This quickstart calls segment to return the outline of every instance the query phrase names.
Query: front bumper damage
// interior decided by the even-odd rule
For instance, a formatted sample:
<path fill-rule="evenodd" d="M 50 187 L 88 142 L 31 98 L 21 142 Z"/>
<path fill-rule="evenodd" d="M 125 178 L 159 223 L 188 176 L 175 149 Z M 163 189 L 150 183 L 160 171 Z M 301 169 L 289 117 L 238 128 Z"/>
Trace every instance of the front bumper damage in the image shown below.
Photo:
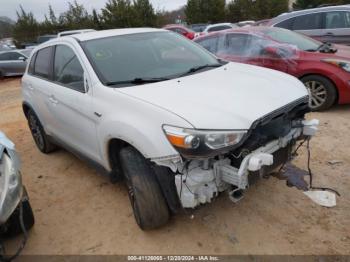
<path fill-rule="evenodd" d="M 198 160 L 191 160 L 188 165 L 178 170 L 183 170 L 175 176 L 175 182 L 179 198 L 184 208 L 194 208 L 201 204 L 210 203 L 220 192 L 227 191 L 231 200 L 235 202 L 239 201 L 242 197 L 242 192 L 250 187 L 248 186 L 253 183 L 255 177 L 261 178 L 267 176 L 280 168 L 292 159 L 292 152 L 297 141 L 312 137 L 317 132 L 318 120 L 304 121 L 298 127 L 292 128 L 288 134 L 278 139 L 273 140 L 258 148 L 250 152 L 242 158 L 239 166 L 233 166 L 231 158 L 226 155 L 212 159 Z"/>

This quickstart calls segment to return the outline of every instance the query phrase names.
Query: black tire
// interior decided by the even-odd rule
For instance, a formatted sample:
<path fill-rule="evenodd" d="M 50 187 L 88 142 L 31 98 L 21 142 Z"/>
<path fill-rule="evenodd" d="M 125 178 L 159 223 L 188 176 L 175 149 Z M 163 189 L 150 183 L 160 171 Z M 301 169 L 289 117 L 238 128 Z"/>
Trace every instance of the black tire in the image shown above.
<path fill-rule="evenodd" d="M 163 195 L 155 174 L 150 164 L 138 151 L 131 147 L 126 147 L 121 150 L 119 155 L 123 172 L 128 189 L 128 193 L 133 210 L 136 222 L 142 230 L 148 230 L 158 228 L 166 224 L 169 219 L 169 210 L 165 199 Z"/>
<path fill-rule="evenodd" d="M 1 70 L 0 72 L 0 80 L 4 79 L 4 76 Z"/>
<path fill-rule="evenodd" d="M 312 101 L 310 106 L 313 111 L 321 111 L 329 109 L 336 101 L 337 95 L 337 91 L 335 85 L 328 79 L 322 76 L 318 75 L 310 75 L 302 78 L 301 80 L 310 91 L 311 93 L 311 99 Z"/>
<path fill-rule="evenodd" d="M 57 146 L 52 143 L 46 134 L 38 118 L 35 113 L 31 110 L 28 110 L 27 114 L 28 124 L 33 138 L 38 148 L 42 153 L 47 154 L 52 152 L 56 150 Z"/>
<path fill-rule="evenodd" d="M 11 237 L 16 236 L 22 233 L 22 228 L 20 222 L 20 207 L 18 206 L 14 212 L 10 217 L 6 224 L 6 229 L 5 233 L 4 233 L 6 237 Z M 28 200 L 22 202 L 23 220 L 24 227 L 27 231 L 32 228 L 35 222 L 35 221 L 32 209 L 30 204 Z"/>

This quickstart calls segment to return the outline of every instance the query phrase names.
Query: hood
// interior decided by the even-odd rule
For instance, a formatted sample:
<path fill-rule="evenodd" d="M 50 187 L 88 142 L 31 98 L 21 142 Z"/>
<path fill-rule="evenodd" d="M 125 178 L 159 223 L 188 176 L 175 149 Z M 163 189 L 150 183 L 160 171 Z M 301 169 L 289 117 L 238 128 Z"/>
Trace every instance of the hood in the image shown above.
<path fill-rule="evenodd" d="M 334 54 L 333 55 L 337 58 L 346 60 L 350 61 L 350 47 L 341 45 L 335 45 L 335 47 L 337 50 L 338 51 Z"/>
<path fill-rule="evenodd" d="M 115 89 L 116 91 L 124 93 L 162 108 L 180 116 L 192 124 L 194 128 L 201 129 L 206 129 L 227 130 L 238 129 L 242 130 L 250 128 L 254 121 L 288 104 L 308 95 L 307 91 L 303 84 L 297 79 L 289 75 L 276 71 L 260 67 L 236 63 L 229 63 L 226 65 L 218 68 L 177 79 L 151 84 Z M 164 124 L 170 124 L 164 118 Z"/>

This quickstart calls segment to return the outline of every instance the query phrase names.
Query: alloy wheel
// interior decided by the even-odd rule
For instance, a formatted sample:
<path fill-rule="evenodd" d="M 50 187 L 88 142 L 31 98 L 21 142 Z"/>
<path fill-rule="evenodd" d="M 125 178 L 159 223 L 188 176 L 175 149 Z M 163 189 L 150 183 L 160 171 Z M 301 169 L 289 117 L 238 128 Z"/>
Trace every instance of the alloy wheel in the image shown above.
<path fill-rule="evenodd" d="M 313 109 L 321 107 L 327 100 L 327 90 L 325 86 L 321 83 L 317 81 L 307 81 L 309 82 L 305 82 L 305 86 L 310 90 L 311 96 L 311 102 L 310 107 Z"/>
<path fill-rule="evenodd" d="M 34 139 L 36 143 L 40 149 L 44 148 L 44 139 L 41 131 L 40 126 L 36 118 L 31 113 L 29 116 L 29 126 Z"/>

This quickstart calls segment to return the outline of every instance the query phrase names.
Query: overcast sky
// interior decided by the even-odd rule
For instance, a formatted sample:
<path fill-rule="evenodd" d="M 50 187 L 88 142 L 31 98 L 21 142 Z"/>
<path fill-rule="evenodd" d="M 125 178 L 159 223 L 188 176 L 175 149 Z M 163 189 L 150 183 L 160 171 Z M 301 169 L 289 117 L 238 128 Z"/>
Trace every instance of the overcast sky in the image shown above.
<path fill-rule="evenodd" d="M 6 16 L 12 19 L 16 20 L 16 11 L 21 3 L 25 10 L 29 10 L 33 12 L 35 16 L 38 20 L 42 20 L 44 18 L 44 14 L 48 13 L 48 5 L 50 2 L 56 14 L 58 14 L 68 9 L 67 8 L 68 4 L 67 5 L 68 0 L 0 0 L 0 16 Z M 152 3 L 155 9 L 159 9 L 172 10 L 177 8 L 183 5 L 188 1 L 185 0 L 150 0 Z M 82 4 L 90 11 L 94 8 L 98 10 L 102 8 L 108 0 L 76 0 Z"/>

